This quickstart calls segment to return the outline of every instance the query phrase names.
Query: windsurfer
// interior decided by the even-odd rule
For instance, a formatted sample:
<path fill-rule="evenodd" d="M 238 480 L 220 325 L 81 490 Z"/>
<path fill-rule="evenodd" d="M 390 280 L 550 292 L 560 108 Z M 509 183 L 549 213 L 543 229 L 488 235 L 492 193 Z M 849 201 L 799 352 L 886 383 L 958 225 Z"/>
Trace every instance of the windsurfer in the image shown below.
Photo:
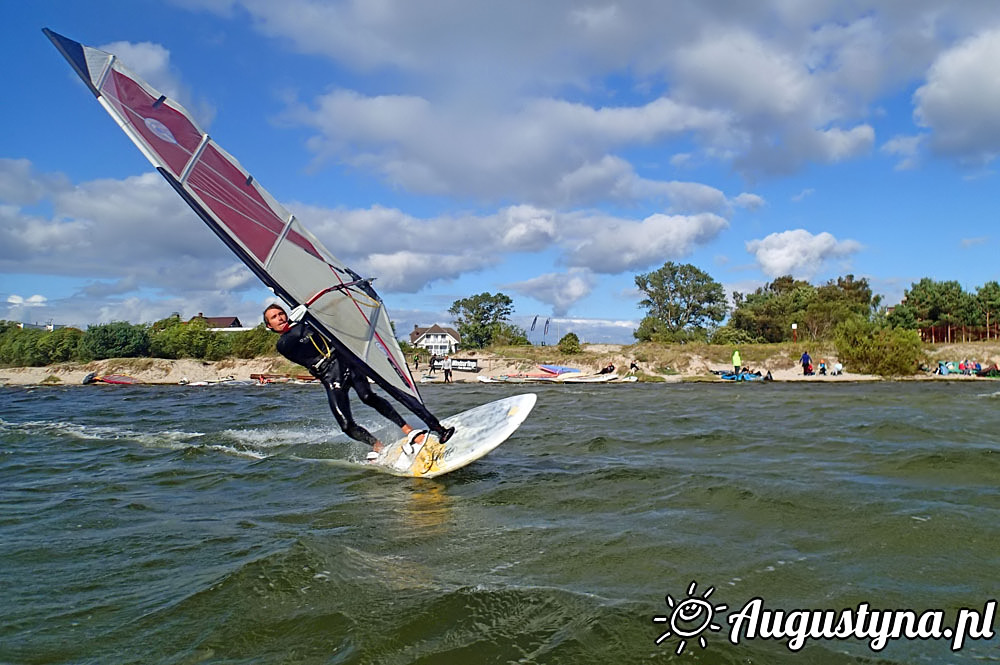
<path fill-rule="evenodd" d="M 330 348 L 326 340 L 306 323 L 291 321 L 281 305 L 271 304 L 264 311 L 264 323 L 270 330 L 282 334 L 277 343 L 277 349 L 284 357 L 307 368 L 312 375 L 321 381 L 326 390 L 330 407 L 341 429 L 351 438 L 373 446 L 373 453 L 381 452 L 384 444 L 354 421 L 351 411 L 348 390 L 353 387 L 361 401 L 394 423 L 408 436 L 415 432 L 386 399 L 374 393 L 365 374 Z M 421 412 L 415 412 L 438 436 L 442 443 L 446 442 L 454 432 L 454 427 L 444 428 L 437 419 L 425 408 L 421 408 Z M 417 432 L 408 443 L 419 444 L 423 442 L 424 433 Z M 378 457 L 370 453 L 370 458 Z"/>

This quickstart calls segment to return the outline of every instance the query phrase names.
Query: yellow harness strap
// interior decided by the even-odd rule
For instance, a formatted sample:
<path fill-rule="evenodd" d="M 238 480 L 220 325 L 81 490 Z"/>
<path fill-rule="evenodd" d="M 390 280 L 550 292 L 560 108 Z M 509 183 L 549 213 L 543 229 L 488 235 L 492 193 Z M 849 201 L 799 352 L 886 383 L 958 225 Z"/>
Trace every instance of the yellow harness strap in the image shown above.
<path fill-rule="evenodd" d="M 313 345 L 320 354 L 325 358 L 329 358 L 332 354 L 331 348 L 325 338 L 321 336 L 320 337 L 324 343 L 325 348 L 326 348 L 325 352 L 320 348 L 316 341 L 317 334 L 310 335 L 310 339 Z"/>

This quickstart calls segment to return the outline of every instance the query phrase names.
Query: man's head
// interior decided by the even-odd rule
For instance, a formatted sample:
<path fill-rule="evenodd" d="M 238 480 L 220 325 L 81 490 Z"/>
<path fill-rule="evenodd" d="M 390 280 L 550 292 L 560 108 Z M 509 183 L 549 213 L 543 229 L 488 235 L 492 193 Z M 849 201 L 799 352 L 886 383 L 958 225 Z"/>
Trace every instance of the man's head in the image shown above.
<path fill-rule="evenodd" d="M 282 333 L 286 332 L 290 327 L 287 315 L 284 309 L 279 305 L 275 304 L 271 304 L 264 310 L 263 315 L 265 325 L 271 330 L 275 332 Z"/>

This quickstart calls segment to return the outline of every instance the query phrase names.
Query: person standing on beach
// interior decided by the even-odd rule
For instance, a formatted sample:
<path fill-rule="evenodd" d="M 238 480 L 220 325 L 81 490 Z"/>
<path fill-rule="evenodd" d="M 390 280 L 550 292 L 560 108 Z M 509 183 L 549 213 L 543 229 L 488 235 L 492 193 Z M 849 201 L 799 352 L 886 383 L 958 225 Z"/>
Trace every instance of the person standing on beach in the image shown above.
<path fill-rule="evenodd" d="M 452 361 L 449 355 L 446 355 L 442 363 L 442 367 L 444 374 L 444 383 L 452 383 Z"/>
<path fill-rule="evenodd" d="M 738 349 L 734 349 L 732 356 L 732 363 L 734 368 L 733 373 L 735 374 L 739 374 L 742 367 L 742 363 L 740 354 Z"/>
<path fill-rule="evenodd" d="M 804 351 L 800 359 L 800 363 L 803 369 L 803 375 L 810 375 L 811 358 L 808 353 L 808 351 Z"/>
<path fill-rule="evenodd" d="M 279 353 L 291 361 L 306 368 L 312 376 L 320 380 L 326 391 L 330 408 L 340 427 L 349 437 L 373 447 L 367 458 L 375 461 L 384 444 L 353 420 L 348 392 L 352 387 L 363 403 L 374 409 L 399 427 L 408 438 L 404 449 L 423 442 L 427 432 L 416 430 L 407 423 L 386 399 L 374 393 L 363 370 L 330 348 L 328 341 L 307 323 L 291 320 L 281 306 L 272 303 L 264 311 L 264 320 L 267 327 L 281 335 L 276 346 Z M 444 428 L 435 416 L 420 403 L 407 406 L 437 434 L 441 443 L 445 443 L 454 433 L 454 427 Z M 298 311 L 293 311 L 294 318 Z"/>

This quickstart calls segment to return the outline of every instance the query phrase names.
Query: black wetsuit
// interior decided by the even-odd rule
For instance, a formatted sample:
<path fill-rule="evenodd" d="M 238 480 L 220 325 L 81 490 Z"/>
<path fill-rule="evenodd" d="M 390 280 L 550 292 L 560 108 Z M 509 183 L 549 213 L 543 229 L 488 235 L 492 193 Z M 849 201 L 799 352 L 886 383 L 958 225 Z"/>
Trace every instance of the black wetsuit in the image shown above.
<path fill-rule="evenodd" d="M 406 424 L 404 420 L 388 401 L 373 391 L 365 374 L 333 351 L 326 358 L 325 353 L 329 347 L 324 338 L 305 323 L 298 323 L 282 334 L 277 343 L 277 350 L 286 358 L 307 368 L 312 375 L 321 381 L 326 390 L 330 407 L 341 429 L 353 439 L 372 445 L 376 442 L 375 437 L 355 422 L 351 413 L 348 391 L 352 386 L 361 401 L 400 427 Z M 408 405 L 433 431 L 441 433 L 442 427 L 437 419 L 420 404 L 416 408 Z"/>

